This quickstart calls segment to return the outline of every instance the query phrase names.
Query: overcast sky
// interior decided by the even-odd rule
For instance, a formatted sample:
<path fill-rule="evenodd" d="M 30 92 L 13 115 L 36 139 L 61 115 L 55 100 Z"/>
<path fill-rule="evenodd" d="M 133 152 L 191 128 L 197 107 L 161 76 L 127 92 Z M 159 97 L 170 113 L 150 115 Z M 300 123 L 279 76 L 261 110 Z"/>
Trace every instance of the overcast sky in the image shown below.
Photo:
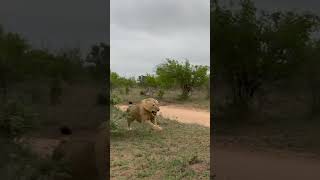
<path fill-rule="evenodd" d="M 188 59 L 195 64 L 202 64 L 209 65 L 210 32 L 209 27 L 209 0 L 116 0 L 112 0 L 110 10 L 111 17 L 110 28 L 111 58 L 111 69 L 125 76 L 135 76 L 147 73 L 153 73 L 157 64 L 164 62 L 165 58 Z M 320 2 L 316 0 L 253 0 L 259 9 L 274 10 L 306 10 L 319 14 L 320 10 Z"/>
<path fill-rule="evenodd" d="M 85 49 L 97 42 L 109 42 L 109 11 L 108 0 L 1 0 L 0 5 L 0 23 L 6 31 L 11 31 L 20 33 L 32 43 L 36 47 L 44 46 L 51 49 L 58 48 L 81 46 L 80 48 Z"/>
<path fill-rule="evenodd" d="M 163 62 L 165 57 L 171 57 L 180 59 L 187 58 L 193 63 L 202 64 L 209 64 L 209 28 L 209 0 L 111 0 L 111 38 L 112 42 L 111 49 L 111 64 L 114 70 L 123 74 L 134 75 L 153 71 L 153 67 L 157 64 Z M 85 49 L 97 42 L 109 42 L 109 0 L 1 0 L 0 5 L 0 23 L 6 30 L 21 33 L 34 45 L 39 47 L 42 44 L 50 49 L 79 46 Z M 287 9 L 309 10 L 320 15 L 320 0 L 254 0 L 257 7 L 270 10 Z"/>
<path fill-rule="evenodd" d="M 147 73 L 153 73 L 154 69 L 157 64 L 165 62 L 165 58 L 174 58 L 180 60 L 187 58 L 194 64 L 210 65 L 210 23 L 209 8 L 210 0 L 118 0 L 112 0 L 110 8 L 110 22 L 111 70 L 126 76 L 135 76 Z"/>

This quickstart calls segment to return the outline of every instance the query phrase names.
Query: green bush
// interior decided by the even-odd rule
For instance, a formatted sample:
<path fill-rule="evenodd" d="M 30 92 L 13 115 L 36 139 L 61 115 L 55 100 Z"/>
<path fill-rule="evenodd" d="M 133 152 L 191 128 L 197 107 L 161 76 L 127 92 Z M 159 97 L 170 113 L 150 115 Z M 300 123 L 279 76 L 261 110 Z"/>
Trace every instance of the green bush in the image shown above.
<path fill-rule="evenodd" d="M 163 90 L 159 90 L 158 95 L 157 95 L 159 99 L 162 99 L 165 93 Z"/>
<path fill-rule="evenodd" d="M 126 95 L 128 95 L 130 91 L 129 87 L 125 87 L 125 91 Z"/>
<path fill-rule="evenodd" d="M 21 103 L 17 101 L 9 101 L 0 107 L 0 127 L 1 131 L 5 136 L 10 137 L 15 137 L 20 136 L 27 132 L 36 127 L 37 124 L 36 121 L 37 114 L 31 111 L 31 109 Z"/>
<path fill-rule="evenodd" d="M 208 66 L 200 65 L 193 65 L 187 60 L 184 61 L 186 62 L 179 62 L 178 60 L 172 59 L 166 59 L 168 60 L 164 63 L 160 64 L 156 67 L 157 81 L 161 87 L 171 88 L 176 86 L 180 87 L 182 94 L 181 92 L 180 98 L 184 100 L 188 99 L 191 95 L 191 93 L 194 89 L 202 86 L 208 81 L 209 77 L 208 73 L 209 69 L 209 67 Z"/>
<path fill-rule="evenodd" d="M 117 131 L 119 128 L 119 121 L 125 120 L 125 113 L 124 113 L 118 109 L 114 107 L 111 106 L 110 113 L 111 111 L 111 116 L 110 121 L 111 119 L 110 123 L 111 131 Z"/>
<path fill-rule="evenodd" d="M 115 105 L 121 102 L 121 98 L 114 94 L 113 93 L 110 97 L 110 101 L 111 105 Z"/>

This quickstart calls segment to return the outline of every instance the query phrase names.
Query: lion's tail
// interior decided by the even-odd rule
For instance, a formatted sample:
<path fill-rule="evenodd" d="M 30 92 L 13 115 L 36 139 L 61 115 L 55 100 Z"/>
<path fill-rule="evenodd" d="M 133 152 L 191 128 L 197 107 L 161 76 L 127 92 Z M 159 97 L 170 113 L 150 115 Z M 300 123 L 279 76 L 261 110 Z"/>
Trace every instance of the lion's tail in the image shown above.
<path fill-rule="evenodd" d="M 133 104 L 132 101 L 129 101 L 129 104 L 132 105 Z"/>

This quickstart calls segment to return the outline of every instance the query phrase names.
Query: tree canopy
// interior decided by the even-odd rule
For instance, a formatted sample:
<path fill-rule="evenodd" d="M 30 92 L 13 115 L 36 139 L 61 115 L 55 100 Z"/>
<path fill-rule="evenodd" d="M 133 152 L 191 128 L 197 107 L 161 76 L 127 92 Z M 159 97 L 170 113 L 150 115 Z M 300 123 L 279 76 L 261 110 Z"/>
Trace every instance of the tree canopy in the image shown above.
<path fill-rule="evenodd" d="M 179 61 L 172 59 L 166 59 L 168 60 L 164 63 L 157 66 L 156 73 L 158 75 L 159 81 L 164 87 L 172 87 L 176 85 L 180 87 L 182 91 L 181 97 L 184 98 L 188 98 L 190 94 L 195 87 L 198 87 L 204 85 L 208 79 L 209 78 L 208 73 L 209 68 L 208 66 L 200 65 L 193 65 L 187 60 L 184 61 L 186 62 L 180 63 Z"/>

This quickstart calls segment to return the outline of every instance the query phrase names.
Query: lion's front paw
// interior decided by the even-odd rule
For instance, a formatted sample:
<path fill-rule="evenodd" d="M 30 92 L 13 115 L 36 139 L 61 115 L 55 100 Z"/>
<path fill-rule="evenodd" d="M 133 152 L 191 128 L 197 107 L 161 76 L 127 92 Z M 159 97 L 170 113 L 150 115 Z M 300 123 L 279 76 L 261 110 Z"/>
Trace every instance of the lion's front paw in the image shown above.
<path fill-rule="evenodd" d="M 157 131 L 162 131 L 163 130 L 162 127 L 161 127 L 157 125 L 156 125 L 152 128 Z"/>

